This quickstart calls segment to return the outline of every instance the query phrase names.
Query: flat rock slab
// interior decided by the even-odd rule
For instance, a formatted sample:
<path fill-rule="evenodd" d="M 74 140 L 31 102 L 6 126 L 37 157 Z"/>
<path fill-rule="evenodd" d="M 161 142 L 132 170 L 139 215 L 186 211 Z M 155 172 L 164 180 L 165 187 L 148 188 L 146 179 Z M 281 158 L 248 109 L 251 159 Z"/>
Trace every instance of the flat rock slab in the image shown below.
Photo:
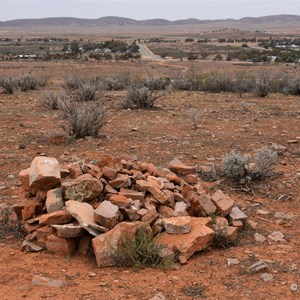
<path fill-rule="evenodd" d="M 69 223 L 71 224 L 57 225 L 52 225 L 53 232 L 59 237 L 66 238 L 74 238 L 79 237 L 83 234 L 84 230 L 82 228 L 79 224 Z"/>
<path fill-rule="evenodd" d="M 249 217 L 246 214 L 237 207 L 233 207 L 229 215 L 232 221 L 233 219 L 233 221 L 240 220 L 245 220 Z"/>
<path fill-rule="evenodd" d="M 39 219 L 39 224 L 48 225 L 60 224 L 64 224 L 69 223 L 72 219 L 73 218 L 71 214 L 67 211 L 65 210 L 61 210 L 59 211 L 54 211 L 54 212 L 42 215 Z"/>
<path fill-rule="evenodd" d="M 37 286 L 57 287 L 61 287 L 65 285 L 66 284 L 62 281 L 56 280 L 46 277 L 38 275 L 34 275 L 32 279 L 31 284 Z"/>
<path fill-rule="evenodd" d="M 214 235 L 214 231 L 210 228 L 206 226 L 211 220 L 211 218 L 199 218 L 191 217 L 192 228 L 190 233 L 182 234 L 169 234 L 165 232 L 158 235 L 155 239 L 157 243 L 165 245 L 171 250 L 176 249 L 180 252 L 180 254 L 186 257 L 186 259 L 190 258 L 193 254 L 199 251 L 207 248 L 212 243 Z"/>
<path fill-rule="evenodd" d="M 140 201 L 144 200 L 145 196 L 145 193 L 143 192 L 139 192 L 134 190 L 130 190 L 125 188 L 121 188 L 121 189 L 119 194 L 124 196 L 128 198 L 131 198 L 133 200 L 142 200 Z"/>
<path fill-rule="evenodd" d="M 124 208 L 122 209 L 128 208 L 133 204 L 133 200 L 123 195 L 118 194 L 116 195 L 114 194 L 109 197 L 109 201 L 113 204 L 119 207 L 120 208 Z"/>
<path fill-rule="evenodd" d="M 101 233 L 106 232 L 109 230 L 108 229 L 104 227 L 99 225 L 95 222 L 94 215 L 94 210 L 93 208 L 90 204 L 86 203 L 82 203 L 74 200 L 70 200 L 65 203 L 67 211 L 77 220 L 81 227 L 87 231 L 91 234 L 95 236 L 99 235 Z"/>
<path fill-rule="evenodd" d="M 21 250 L 25 252 L 38 252 L 43 250 L 45 248 L 40 246 L 32 242 L 25 240 L 24 240 L 21 246 Z"/>
<path fill-rule="evenodd" d="M 177 159 L 175 159 L 168 163 L 168 168 L 172 171 L 176 173 L 181 175 L 185 175 L 192 174 L 196 172 L 196 167 L 194 166 L 189 166 L 183 163 L 179 160 Z"/>
<path fill-rule="evenodd" d="M 191 221 L 191 217 L 187 216 L 184 216 L 180 217 L 174 217 L 164 218 L 162 221 L 162 223 L 167 233 L 172 234 L 185 234 L 191 232 L 191 225 L 192 227 Z"/>
<path fill-rule="evenodd" d="M 286 240 L 284 238 L 284 234 L 283 236 L 282 232 L 278 231 L 273 231 L 269 236 L 268 234 L 268 238 L 276 242 L 286 242 Z"/>

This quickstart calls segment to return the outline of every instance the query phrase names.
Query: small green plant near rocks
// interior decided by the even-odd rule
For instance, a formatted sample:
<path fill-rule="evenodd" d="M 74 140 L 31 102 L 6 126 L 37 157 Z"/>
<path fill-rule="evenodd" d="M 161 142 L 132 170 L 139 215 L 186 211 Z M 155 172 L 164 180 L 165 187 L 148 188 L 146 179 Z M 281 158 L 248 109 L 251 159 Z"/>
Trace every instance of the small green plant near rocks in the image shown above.
<path fill-rule="evenodd" d="M 106 110 L 101 102 L 89 102 L 73 103 L 66 99 L 64 99 L 59 102 L 59 107 L 63 113 L 65 118 L 68 123 L 68 127 L 62 127 L 70 136 L 77 138 L 83 138 L 87 136 L 98 137 L 100 129 L 105 125 L 107 121 L 106 114 Z"/>
<path fill-rule="evenodd" d="M 247 165 L 249 161 L 249 156 L 247 155 L 242 155 L 239 153 L 235 153 L 233 150 L 231 153 L 226 155 L 222 162 L 222 170 L 225 177 L 229 179 L 236 180 L 236 181 L 244 177 L 247 173 Z"/>
<path fill-rule="evenodd" d="M 236 245 L 237 241 L 232 239 L 228 234 L 225 227 L 223 228 L 218 228 L 214 230 L 215 232 L 215 234 L 212 243 L 212 247 L 217 249 L 224 248 L 222 249 L 227 248 Z"/>
<path fill-rule="evenodd" d="M 13 210 L 13 209 L 6 204 L 1 202 L 0 207 L 0 240 L 6 236 L 11 235 L 18 237 L 19 237 L 23 236 L 23 232 L 20 220 L 18 220 L 18 219 Z"/>
<path fill-rule="evenodd" d="M 190 286 L 186 286 L 181 289 L 181 290 L 184 294 L 193 298 L 207 298 L 207 296 L 205 294 L 205 288 L 200 284 L 195 284 L 197 285 Z"/>
<path fill-rule="evenodd" d="M 152 233 L 142 228 L 137 230 L 135 241 L 131 242 L 124 240 L 122 245 L 112 251 L 112 257 L 115 262 L 117 266 L 122 267 L 129 266 L 139 268 L 150 267 L 167 268 L 172 268 L 174 265 L 174 257 L 169 255 L 162 255 L 164 250 L 167 249 L 166 246 L 158 245 L 153 239 Z"/>

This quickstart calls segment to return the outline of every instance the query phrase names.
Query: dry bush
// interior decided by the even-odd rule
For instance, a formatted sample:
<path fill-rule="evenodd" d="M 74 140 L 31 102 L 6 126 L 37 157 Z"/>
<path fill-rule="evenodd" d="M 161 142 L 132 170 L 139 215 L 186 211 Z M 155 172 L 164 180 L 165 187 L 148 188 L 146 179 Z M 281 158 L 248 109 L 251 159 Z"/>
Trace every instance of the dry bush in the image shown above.
<path fill-rule="evenodd" d="M 4 76 L 0 78 L 0 86 L 3 90 L 4 93 L 9 94 L 13 94 L 18 88 L 18 80 L 17 82 L 16 78 L 10 77 L 6 77 Z"/>
<path fill-rule="evenodd" d="M 202 83 L 202 90 L 214 93 L 225 92 L 233 92 L 234 90 L 234 81 L 229 75 L 217 72 L 212 72 L 203 78 Z"/>
<path fill-rule="evenodd" d="M 151 78 L 141 83 L 152 91 L 157 90 L 155 91 L 167 90 L 170 86 L 171 81 L 170 78 Z"/>
<path fill-rule="evenodd" d="M 191 121 L 194 128 L 195 129 L 199 129 L 201 126 L 202 125 L 205 113 L 205 110 L 198 108 L 190 108 L 187 112 L 187 116 Z"/>
<path fill-rule="evenodd" d="M 35 77 L 30 74 L 26 74 L 19 76 L 17 79 L 18 88 L 23 92 L 29 91 L 30 90 L 34 90 L 38 88 L 39 86 L 43 86 L 44 84 L 44 82 L 40 81 Z"/>
<path fill-rule="evenodd" d="M 19 90 L 23 92 L 24 92 L 37 89 L 38 87 L 45 86 L 46 84 L 46 80 L 44 79 L 38 78 L 30 74 L 24 74 L 17 77 L 1 77 L 0 80 L 0 88 L 1 86 L 4 92 L 5 93 L 12 94 L 16 91 Z"/>
<path fill-rule="evenodd" d="M 271 86 L 270 84 L 271 80 L 270 76 L 267 73 L 263 72 L 265 73 L 258 74 L 258 79 L 257 77 L 254 89 L 254 94 L 259 97 L 266 97 L 271 91 Z"/>
<path fill-rule="evenodd" d="M 82 138 L 88 136 L 97 137 L 101 128 L 105 125 L 107 121 L 106 116 L 106 111 L 102 103 L 98 102 L 89 102 L 73 103 L 65 99 L 59 102 L 59 107 L 62 111 L 66 120 L 67 120 L 68 124 L 68 128 L 62 127 L 70 136 L 77 138 Z"/>
<path fill-rule="evenodd" d="M 60 101 L 65 99 L 66 97 L 65 93 L 63 91 L 55 92 L 51 91 L 47 91 L 43 93 L 42 98 L 42 102 L 44 106 L 50 109 L 54 110 L 58 110 L 59 108 L 59 103 Z"/>
<path fill-rule="evenodd" d="M 87 79 L 82 77 L 76 76 L 71 75 L 66 78 L 64 83 L 63 86 L 65 89 L 70 90 L 76 90 L 80 87 L 82 83 L 87 81 Z"/>
<path fill-rule="evenodd" d="M 158 91 L 154 90 L 150 90 L 148 87 L 141 85 L 134 85 L 129 88 L 129 89 L 127 93 L 126 98 L 123 104 L 123 108 L 128 109 L 152 109 L 154 106 L 159 97 Z"/>
<path fill-rule="evenodd" d="M 300 77 L 296 77 L 298 78 L 291 78 L 289 79 L 287 84 L 283 89 L 283 93 L 289 95 L 300 95 Z"/>
<path fill-rule="evenodd" d="M 247 165 L 249 160 L 249 156 L 246 155 L 242 155 L 233 151 L 231 153 L 226 155 L 222 162 L 222 168 L 224 176 L 229 179 L 238 180 L 244 177 L 247 173 Z"/>
<path fill-rule="evenodd" d="M 252 75 L 247 75 L 243 72 L 238 72 L 233 80 L 233 91 L 241 96 L 245 93 L 253 92 L 255 85 L 255 77 L 251 76 Z"/>
<path fill-rule="evenodd" d="M 263 147 L 257 151 L 254 157 L 255 162 L 257 170 L 257 173 L 262 177 L 267 176 L 272 170 L 274 165 L 275 165 L 277 158 L 277 153 L 265 147 Z"/>
<path fill-rule="evenodd" d="M 75 90 L 74 95 L 74 97 L 76 101 L 93 101 L 97 100 L 97 91 L 99 87 L 99 86 L 97 83 L 93 82 L 84 82 L 79 85 L 79 87 Z"/>
<path fill-rule="evenodd" d="M 97 79 L 100 85 L 102 86 L 103 90 L 110 91 L 117 91 L 126 89 L 127 87 L 131 85 L 132 80 L 130 75 L 127 73 L 121 73 L 114 76 L 104 78 L 104 79 L 99 78 Z"/>

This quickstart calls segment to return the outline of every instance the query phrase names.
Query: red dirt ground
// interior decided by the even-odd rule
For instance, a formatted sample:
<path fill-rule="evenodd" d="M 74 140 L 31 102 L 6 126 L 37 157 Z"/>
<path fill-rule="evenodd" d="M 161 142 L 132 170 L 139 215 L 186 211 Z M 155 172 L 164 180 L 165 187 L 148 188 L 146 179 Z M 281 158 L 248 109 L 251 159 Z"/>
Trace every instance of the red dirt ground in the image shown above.
<path fill-rule="evenodd" d="M 96 159 L 99 153 L 151 162 L 164 167 L 172 158 L 178 158 L 187 163 L 198 164 L 209 162 L 220 163 L 225 154 L 234 149 L 239 152 L 253 155 L 256 149 L 276 143 L 287 147 L 287 152 L 278 158 L 275 170 L 279 175 L 253 184 L 250 188 L 235 186 L 227 182 L 215 182 L 207 184 L 211 189 L 222 188 L 244 209 L 250 220 L 258 222 L 258 229 L 247 231 L 236 246 L 226 249 L 214 249 L 197 254 L 190 259 L 188 264 L 173 270 L 113 268 L 98 269 L 93 258 L 76 255 L 70 258 L 61 257 L 47 252 L 25 254 L 20 249 L 22 240 L 10 235 L 0 241 L 0 299 L 40 299 L 45 298 L 66 299 L 149 299 L 160 292 L 169 300 L 194 298 L 183 293 L 182 288 L 203 285 L 207 299 L 300 299 L 300 291 L 292 292 L 289 285 L 296 283 L 300 288 L 300 209 L 300 104 L 299 97 L 272 94 L 265 98 L 256 98 L 252 95 L 238 96 L 230 93 L 214 94 L 199 92 L 173 92 L 165 95 L 158 101 L 159 109 L 150 111 L 134 111 L 118 109 L 126 92 L 108 92 L 104 99 L 109 112 L 109 123 L 102 129 L 100 138 L 86 138 L 64 143 L 65 139 L 54 145 L 51 138 L 58 136 L 66 136 L 60 125 L 65 124 L 58 112 L 48 110 L 41 104 L 41 95 L 44 89 L 59 89 L 64 77 L 71 73 L 90 74 L 109 74 L 121 71 L 142 75 L 171 74 L 176 66 L 169 67 L 156 63 L 88 63 L 40 63 L 0 63 L 0 74 L 15 75 L 29 70 L 33 75 L 48 76 L 49 85 L 41 90 L 24 93 L 18 92 L 12 95 L 0 94 L 0 184 L 7 187 L 0 190 L 0 202 L 11 204 L 23 197 L 23 192 L 19 186 L 17 175 L 20 170 L 28 167 L 33 158 L 41 153 L 55 157 L 61 161 L 79 158 Z M 271 282 L 262 281 L 259 273 L 250 273 L 247 267 L 259 260 L 266 260 L 269 267 L 265 272 L 274 275 Z M 34 286 L 30 283 L 35 274 L 63 281 L 65 285 L 59 288 Z M 287 242 L 276 243 L 268 239 L 262 244 L 255 242 L 253 235 L 257 231 L 265 236 L 274 231 L 282 231 Z M 201 126 L 196 131 L 187 115 L 188 107 L 202 108 L 205 112 Z M 295 219 L 278 224 L 274 217 L 275 212 L 294 214 Z M 226 258 L 238 258 L 241 264 L 228 267 Z M 269 211 L 269 215 L 263 216 L 256 214 L 257 208 Z M 288 194 L 291 199 L 279 202 L 278 196 Z M 220 65 L 212 63 L 210 67 L 217 69 Z M 298 143 L 287 142 L 298 139 Z"/>

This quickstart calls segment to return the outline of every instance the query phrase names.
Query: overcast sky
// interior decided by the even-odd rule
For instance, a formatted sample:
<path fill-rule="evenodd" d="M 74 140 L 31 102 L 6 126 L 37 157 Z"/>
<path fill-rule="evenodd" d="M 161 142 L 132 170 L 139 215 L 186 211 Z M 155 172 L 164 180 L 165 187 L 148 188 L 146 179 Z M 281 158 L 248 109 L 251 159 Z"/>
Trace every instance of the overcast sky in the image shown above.
<path fill-rule="evenodd" d="M 230 18 L 239 18 L 247 16 L 262 16 L 276 14 L 293 14 L 300 15 L 300 0 L 277 1 L 265 0 L 242 0 L 236 1 L 216 0 L 206 1 L 208 0 L 180 1 L 166 0 L 164 1 L 152 0 L 129 1 L 125 0 L 113 0 L 109 1 L 97 0 L 66 0 L 62 1 L 52 0 L 45 0 L 33 1 L 21 0 L 17 1 L 13 0 L 0 0 L 0 21 L 24 18 L 64 17 L 97 18 L 105 16 L 116 16 L 127 17 L 141 20 L 153 18 L 163 18 L 171 20 L 190 18 L 207 19 Z"/>

